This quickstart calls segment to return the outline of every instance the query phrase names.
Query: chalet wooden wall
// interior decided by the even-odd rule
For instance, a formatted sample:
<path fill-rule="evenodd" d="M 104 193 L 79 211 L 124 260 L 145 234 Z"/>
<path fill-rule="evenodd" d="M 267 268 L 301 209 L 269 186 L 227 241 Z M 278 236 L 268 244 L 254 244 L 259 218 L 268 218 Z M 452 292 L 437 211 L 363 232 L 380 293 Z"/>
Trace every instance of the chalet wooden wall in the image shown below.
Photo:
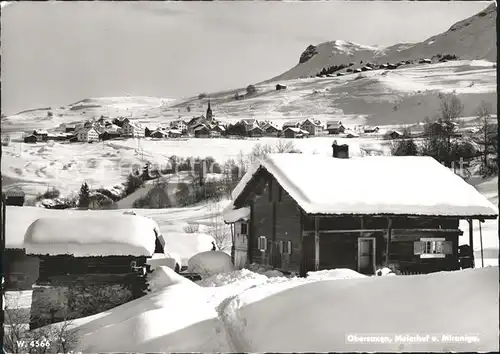
<path fill-rule="evenodd" d="M 251 195 L 252 212 L 250 225 L 249 246 L 249 260 L 253 263 L 272 266 L 275 268 L 291 272 L 299 272 L 301 261 L 301 244 L 302 240 L 301 231 L 301 213 L 295 201 L 281 187 L 276 180 L 267 174 L 266 184 L 263 187 L 260 195 Z M 291 240 L 292 250 L 291 255 L 281 254 L 279 245 L 281 241 L 286 242 Z M 261 252 L 258 248 L 258 240 L 259 236 L 266 236 L 268 241 L 267 252 Z"/>

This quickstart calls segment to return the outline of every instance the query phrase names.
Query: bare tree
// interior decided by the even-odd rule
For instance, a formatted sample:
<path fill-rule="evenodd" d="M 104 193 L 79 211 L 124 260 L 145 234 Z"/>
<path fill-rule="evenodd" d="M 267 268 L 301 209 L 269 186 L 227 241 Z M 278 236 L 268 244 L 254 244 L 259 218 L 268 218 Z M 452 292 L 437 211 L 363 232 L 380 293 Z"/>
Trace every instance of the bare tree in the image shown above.
<path fill-rule="evenodd" d="M 50 353 L 68 353 L 74 350 L 78 342 L 77 331 L 72 328 L 72 320 L 67 320 L 69 313 L 68 309 L 63 309 L 65 321 L 49 325 L 32 330 L 29 330 L 29 324 L 31 319 L 31 315 L 29 310 L 21 305 L 19 297 L 6 299 L 5 304 L 4 338 L 3 349 L 9 353 L 35 353 L 39 354 Z M 44 306 L 50 306 L 48 303 Z"/>
<path fill-rule="evenodd" d="M 483 147 L 483 153 L 481 166 L 482 174 L 485 176 L 493 173 L 497 173 L 498 168 L 495 168 L 497 162 L 498 138 L 497 126 L 491 123 L 490 108 L 486 102 L 482 101 L 476 112 L 481 124 L 480 133 L 474 140 L 477 143 Z M 489 154 L 494 154 L 494 163 L 490 163 L 488 159 Z"/>
<path fill-rule="evenodd" d="M 216 201 L 208 201 L 207 210 L 208 215 L 209 219 L 209 225 L 208 225 L 210 229 L 209 234 L 213 237 L 217 250 L 225 250 L 231 247 L 231 234 L 229 225 L 225 224 L 222 215 L 222 209 L 220 203 Z"/>
<path fill-rule="evenodd" d="M 444 121 L 454 121 L 463 114 L 464 106 L 459 97 L 454 93 L 442 94 L 440 96 L 440 118 Z"/>

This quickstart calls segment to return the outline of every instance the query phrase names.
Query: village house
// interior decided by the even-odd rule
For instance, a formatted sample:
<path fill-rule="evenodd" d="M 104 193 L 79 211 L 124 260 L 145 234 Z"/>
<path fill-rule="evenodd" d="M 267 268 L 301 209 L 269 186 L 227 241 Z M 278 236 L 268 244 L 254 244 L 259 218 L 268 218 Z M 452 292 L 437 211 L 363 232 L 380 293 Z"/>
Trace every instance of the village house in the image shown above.
<path fill-rule="evenodd" d="M 265 131 L 258 125 L 256 125 L 248 131 L 248 135 L 251 137 L 262 137 L 265 135 Z"/>
<path fill-rule="evenodd" d="M 25 193 L 22 189 L 15 187 L 17 188 L 11 188 L 5 191 L 5 204 L 11 206 L 23 206 L 25 201 Z"/>
<path fill-rule="evenodd" d="M 245 130 L 247 133 L 251 130 L 256 126 L 258 125 L 258 123 L 256 119 L 252 118 L 250 119 L 242 119 L 240 122 L 243 126 Z"/>
<path fill-rule="evenodd" d="M 167 136 L 170 138 L 178 138 L 182 136 L 182 132 L 178 129 L 171 129 L 167 130 Z"/>
<path fill-rule="evenodd" d="M 121 132 L 122 136 L 136 138 L 141 138 L 145 136 L 145 129 L 139 124 L 128 121 L 123 123 Z"/>
<path fill-rule="evenodd" d="M 186 122 L 182 120 L 178 119 L 180 120 L 172 121 L 172 123 L 171 121 L 170 128 L 179 130 L 183 135 L 188 130 L 188 126 Z"/>
<path fill-rule="evenodd" d="M 283 123 L 282 127 L 282 131 L 283 131 L 288 128 L 299 128 L 300 126 L 300 122 L 298 121 L 287 121 Z"/>
<path fill-rule="evenodd" d="M 382 266 L 395 266 L 402 274 L 460 270 L 458 253 L 459 237 L 463 232 L 459 229 L 459 220 L 469 220 L 469 244 L 473 244 L 472 225 L 473 220 L 495 219 L 498 215 L 497 208 L 461 178 L 432 158 L 419 156 L 374 156 L 358 158 L 339 158 L 320 155 L 292 154 L 269 154 L 266 158 L 253 164 L 232 192 L 232 202 L 223 212 L 224 221 L 233 225 L 233 259 L 237 265 L 255 263 L 305 277 L 307 272 L 325 269 L 346 268 L 371 276 Z M 376 172 L 367 178 L 367 170 Z M 242 223 L 248 225 L 241 231 Z"/>
<path fill-rule="evenodd" d="M 73 133 L 75 130 L 75 126 L 73 125 L 67 125 L 65 128 L 65 132 L 68 133 Z"/>
<path fill-rule="evenodd" d="M 26 143 L 35 143 L 39 141 L 38 137 L 36 135 L 32 134 L 25 136 L 23 140 L 25 144 Z"/>
<path fill-rule="evenodd" d="M 264 131 L 266 136 L 276 137 L 280 136 L 281 132 L 281 129 L 275 125 L 271 123 L 267 123 L 263 128 Z"/>
<path fill-rule="evenodd" d="M 327 128 L 328 134 L 332 134 L 336 135 L 337 134 L 344 133 L 345 129 L 345 128 L 340 121 L 330 121 L 328 122 L 327 123 Z"/>
<path fill-rule="evenodd" d="M 285 90 L 287 87 L 286 85 L 278 84 L 277 83 L 276 88 L 277 91 L 281 90 Z"/>
<path fill-rule="evenodd" d="M 401 132 L 396 130 L 394 130 L 390 132 L 389 131 L 388 135 L 390 139 L 399 139 L 403 137 L 405 135 Z"/>
<path fill-rule="evenodd" d="M 211 136 L 211 131 L 209 127 L 208 129 L 208 126 L 204 124 L 201 124 L 199 125 L 193 129 L 195 137 L 198 138 L 207 138 Z"/>
<path fill-rule="evenodd" d="M 310 133 L 306 131 L 299 128 L 295 128 L 289 127 L 283 130 L 283 136 L 286 138 L 303 138 L 308 136 L 309 134 Z"/>
<path fill-rule="evenodd" d="M 215 124 L 217 125 L 213 125 L 210 130 L 210 136 L 213 137 L 219 137 L 225 134 L 226 130 L 223 125 Z"/>
<path fill-rule="evenodd" d="M 38 138 L 38 141 L 45 141 L 47 140 L 48 132 L 45 130 L 34 130 L 32 134 Z"/>
<path fill-rule="evenodd" d="M 159 139 L 163 139 L 167 137 L 168 135 L 166 131 L 158 130 L 156 130 L 150 134 L 151 139 L 152 138 Z"/>
<path fill-rule="evenodd" d="M 425 128 L 425 130 L 426 134 L 431 135 L 445 135 L 452 132 L 458 127 L 458 123 L 452 122 L 447 121 L 445 122 L 436 121 L 429 124 Z"/>
<path fill-rule="evenodd" d="M 371 126 L 366 126 L 363 128 L 363 132 L 366 133 L 378 133 L 380 129 L 378 126 L 373 127 Z"/>
<path fill-rule="evenodd" d="M 27 228 L 24 238 L 24 245 L 27 255 L 40 259 L 39 274 L 33 293 L 30 328 L 36 328 L 50 323 L 87 316 L 102 312 L 142 296 L 147 292 L 146 275 L 149 269 L 146 261 L 156 253 L 164 254 L 164 240 L 160 233 L 158 226 L 152 219 L 135 215 L 101 213 L 97 211 L 78 211 L 59 217 L 55 216 L 38 218 Z"/>
<path fill-rule="evenodd" d="M 355 138 L 360 137 L 358 136 L 360 135 L 355 132 L 351 130 L 345 130 L 344 132 L 344 136 L 347 138 Z"/>
<path fill-rule="evenodd" d="M 91 127 L 92 128 L 83 128 L 77 131 L 75 135 L 78 142 L 92 142 L 99 141 L 99 133 L 96 129 Z"/>
<path fill-rule="evenodd" d="M 312 120 L 308 118 L 301 122 L 299 127 L 301 129 L 309 132 L 309 135 L 320 135 L 323 130 L 323 126 L 322 128 L 321 122 Z"/>
<path fill-rule="evenodd" d="M 121 133 L 115 130 L 106 130 L 100 135 L 100 139 L 104 141 L 121 138 Z"/>

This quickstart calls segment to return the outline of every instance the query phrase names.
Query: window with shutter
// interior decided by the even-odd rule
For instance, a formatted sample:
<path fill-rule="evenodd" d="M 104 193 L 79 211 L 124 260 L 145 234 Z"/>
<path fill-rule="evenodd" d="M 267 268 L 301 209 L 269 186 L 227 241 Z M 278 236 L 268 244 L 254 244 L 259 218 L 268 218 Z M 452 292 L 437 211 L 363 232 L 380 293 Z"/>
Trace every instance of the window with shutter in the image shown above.
<path fill-rule="evenodd" d="M 453 242 L 451 241 L 446 241 L 442 243 L 442 250 L 444 254 L 453 254 Z"/>
<path fill-rule="evenodd" d="M 283 254 L 284 252 L 284 243 L 281 239 L 281 241 L 279 241 L 279 250 L 280 254 Z"/>
<path fill-rule="evenodd" d="M 292 252 L 292 243 L 291 241 L 287 241 L 287 254 L 289 254 L 289 256 Z"/>
<path fill-rule="evenodd" d="M 446 241 L 445 238 L 421 238 L 420 241 L 416 241 L 414 244 L 414 255 L 420 255 L 420 258 L 445 258 L 447 254 L 452 254 L 453 246 L 452 241 Z"/>
<path fill-rule="evenodd" d="M 414 255 L 420 255 L 424 253 L 425 253 L 425 249 L 426 243 L 422 241 L 415 241 L 414 244 Z"/>
<path fill-rule="evenodd" d="M 241 233 L 242 235 L 246 235 L 247 233 L 247 223 L 241 223 Z"/>

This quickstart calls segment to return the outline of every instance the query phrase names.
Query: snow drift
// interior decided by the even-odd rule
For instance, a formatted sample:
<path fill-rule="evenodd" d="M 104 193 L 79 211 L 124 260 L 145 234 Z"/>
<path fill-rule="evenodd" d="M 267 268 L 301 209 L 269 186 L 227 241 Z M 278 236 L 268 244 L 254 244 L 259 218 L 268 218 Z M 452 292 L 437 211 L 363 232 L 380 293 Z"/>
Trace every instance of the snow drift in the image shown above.
<path fill-rule="evenodd" d="M 453 351 L 499 351 L 498 323 L 499 319 L 498 304 L 498 266 L 479 269 L 451 272 L 444 272 L 418 276 L 371 277 L 356 279 L 310 282 L 293 281 L 248 289 L 230 301 L 226 308 L 228 320 L 232 321 L 231 330 L 236 350 L 244 352 L 335 352 L 378 351 L 399 352 L 426 351 L 430 352 Z M 436 336 L 437 341 L 410 342 L 398 337 L 407 335 Z M 385 343 L 356 341 L 353 336 L 364 338 L 368 337 L 389 338 Z M 463 336 L 454 339 L 446 336 Z"/>
<path fill-rule="evenodd" d="M 207 251 L 194 255 L 188 262 L 188 271 L 190 272 L 197 273 L 203 278 L 209 277 L 216 274 L 230 272 L 233 270 L 233 265 L 230 257 L 227 253 L 220 251 Z"/>
<path fill-rule="evenodd" d="M 218 318 L 214 309 L 206 304 L 201 288 L 180 276 L 168 267 L 163 267 L 157 269 L 152 275 L 152 293 L 128 303 L 96 315 L 80 319 L 74 320 L 71 327 L 77 331 L 80 341 L 76 350 L 87 353 L 108 352 L 228 352 L 232 351 L 226 338 L 224 327 Z"/>

